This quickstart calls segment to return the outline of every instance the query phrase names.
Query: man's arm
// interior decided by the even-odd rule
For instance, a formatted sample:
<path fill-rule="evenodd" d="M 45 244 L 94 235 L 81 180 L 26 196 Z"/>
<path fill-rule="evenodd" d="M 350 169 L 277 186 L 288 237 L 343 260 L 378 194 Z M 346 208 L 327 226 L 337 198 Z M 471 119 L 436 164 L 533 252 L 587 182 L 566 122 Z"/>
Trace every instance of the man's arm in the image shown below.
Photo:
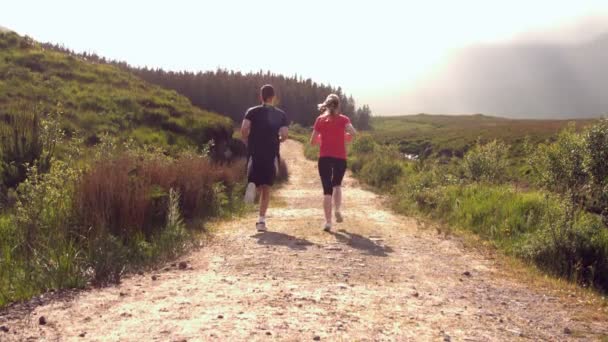
<path fill-rule="evenodd" d="M 287 140 L 288 138 L 288 132 L 289 130 L 287 126 L 284 126 L 279 129 L 279 138 L 280 142 L 283 142 Z"/>
<path fill-rule="evenodd" d="M 241 136 L 243 141 L 247 144 L 249 135 L 251 130 L 251 121 L 247 119 L 245 119 L 242 121 L 241 130 Z"/>
<path fill-rule="evenodd" d="M 288 138 L 288 134 L 290 121 L 287 116 L 284 112 L 281 112 L 282 116 L 281 121 L 281 125 L 279 131 L 279 138 L 280 142 L 285 142 Z"/>

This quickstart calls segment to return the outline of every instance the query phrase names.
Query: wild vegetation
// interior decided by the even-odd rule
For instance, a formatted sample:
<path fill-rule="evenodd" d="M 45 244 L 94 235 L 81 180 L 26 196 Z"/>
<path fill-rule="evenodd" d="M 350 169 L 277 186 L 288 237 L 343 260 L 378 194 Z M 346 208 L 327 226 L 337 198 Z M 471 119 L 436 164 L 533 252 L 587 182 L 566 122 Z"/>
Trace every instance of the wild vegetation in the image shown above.
<path fill-rule="evenodd" d="M 521 258 L 550 273 L 608 293 L 608 119 L 569 124 L 554 121 L 554 126 L 541 127 L 538 121 L 530 120 L 527 128 L 524 120 L 517 120 L 518 133 L 496 134 L 509 139 L 490 139 L 492 130 L 480 123 L 476 124 L 479 135 L 484 135 L 485 139 L 477 139 L 475 127 L 446 133 L 456 140 L 471 142 L 462 157 L 448 157 L 440 154 L 431 154 L 417 158 L 404 155 L 402 148 L 409 141 L 391 142 L 388 136 L 396 132 L 393 126 L 375 125 L 373 133 L 360 135 L 352 144 L 349 151 L 349 167 L 360 180 L 380 191 L 390 194 L 392 206 L 398 212 L 428 219 L 445 228 L 468 230 L 477 234 L 508 254 Z M 463 127 L 477 117 L 473 116 L 458 124 L 459 117 L 451 118 L 450 127 Z M 429 126 L 427 133 L 421 132 L 421 139 L 439 139 L 440 133 L 432 133 Z M 317 157 L 317 147 L 305 146 L 306 157 L 313 159 Z M 391 118 L 374 118 L 374 122 L 391 122 Z M 499 122 L 503 120 L 482 117 L 478 120 Z M 526 137 L 534 132 L 545 132 L 540 137 Z M 435 118 L 423 116 L 424 121 L 433 122 Z M 304 141 L 307 132 L 301 132 L 299 136 Z M 562 130 L 551 135 L 559 126 Z M 511 151 L 522 151 L 515 156 Z M 439 122 L 448 120 L 440 116 Z M 440 126 L 438 130 L 449 130 Z M 404 122 L 399 118 L 395 122 Z M 408 134 L 415 134 L 413 129 Z"/>
<path fill-rule="evenodd" d="M 172 258 L 188 250 L 208 219 L 237 214 L 244 208 L 240 200 L 244 168 L 243 161 L 226 159 L 218 145 L 231 144 L 232 123 L 230 119 L 196 108 L 185 97 L 146 82 L 115 66 L 96 63 L 48 49 L 28 38 L 11 33 L 1 33 L 0 41 L 0 307 L 17 300 L 22 300 L 48 290 L 118 282 L 124 273 Z"/>
<path fill-rule="evenodd" d="M 192 235 L 201 231 L 209 218 L 236 214 L 243 208 L 240 198 L 243 186 L 239 183 L 245 168 L 240 161 L 219 164 L 208 157 L 209 147 L 202 153 L 191 148 L 168 156 L 162 148 L 143 147 L 133 142 L 121 143 L 115 138 L 106 135 L 96 147 L 83 149 L 81 142 L 74 138 L 66 140 L 60 125 L 52 117 L 40 120 L 39 137 L 33 132 L 28 133 L 41 151 L 25 166 L 26 176 L 15 188 L 9 187 L 0 218 L 0 306 L 52 289 L 83 286 L 90 282 L 100 284 L 119 282 L 122 273 L 177 256 L 187 250 L 194 240 Z M 61 159 L 57 158 L 55 151 L 59 145 L 64 151 Z"/>

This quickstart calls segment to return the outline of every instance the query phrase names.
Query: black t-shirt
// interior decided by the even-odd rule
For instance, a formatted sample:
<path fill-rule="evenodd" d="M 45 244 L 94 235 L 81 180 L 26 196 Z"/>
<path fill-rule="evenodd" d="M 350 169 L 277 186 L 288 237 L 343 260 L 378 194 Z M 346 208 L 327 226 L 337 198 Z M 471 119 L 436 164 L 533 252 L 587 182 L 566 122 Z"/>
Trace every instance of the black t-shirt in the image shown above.
<path fill-rule="evenodd" d="M 279 129 L 282 127 L 287 127 L 289 124 L 286 114 L 282 110 L 270 105 L 259 105 L 248 110 L 244 117 L 251 122 L 251 127 L 250 134 L 248 138 L 248 146 L 249 154 L 253 156 L 266 157 L 273 158 L 279 155 Z"/>

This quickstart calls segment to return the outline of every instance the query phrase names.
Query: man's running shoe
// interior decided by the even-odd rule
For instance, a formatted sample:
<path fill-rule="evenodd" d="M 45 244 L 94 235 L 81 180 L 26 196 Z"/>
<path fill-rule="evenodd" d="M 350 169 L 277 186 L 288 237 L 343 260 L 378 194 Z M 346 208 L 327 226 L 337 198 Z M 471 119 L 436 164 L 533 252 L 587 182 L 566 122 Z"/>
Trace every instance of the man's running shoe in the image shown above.
<path fill-rule="evenodd" d="M 336 211 L 335 214 L 336 222 L 339 223 L 343 222 L 343 217 L 341 213 L 341 212 Z"/>
<path fill-rule="evenodd" d="M 251 182 L 252 183 L 248 183 L 245 194 L 244 199 L 245 203 L 250 204 L 251 204 L 255 201 L 256 189 L 255 183 Z"/>
<path fill-rule="evenodd" d="M 265 222 L 257 222 L 256 225 L 256 230 L 259 232 L 266 232 L 267 230 L 267 228 Z"/>
<path fill-rule="evenodd" d="M 324 226 L 323 230 L 326 232 L 330 232 L 331 231 L 331 227 L 332 227 L 330 223 L 325 223 Z"/>

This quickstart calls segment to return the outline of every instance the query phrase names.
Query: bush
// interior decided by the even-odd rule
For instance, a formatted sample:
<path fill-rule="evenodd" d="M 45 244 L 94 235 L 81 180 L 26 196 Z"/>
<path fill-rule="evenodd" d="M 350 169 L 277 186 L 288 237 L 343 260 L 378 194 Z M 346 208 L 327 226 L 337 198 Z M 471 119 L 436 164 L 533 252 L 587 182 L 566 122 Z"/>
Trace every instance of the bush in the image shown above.
<path fill-rule="evenodd" d="M 307 159 L 315 161 L 319 158 L 319 146 L 317 145 L 310 145 L 307 141 L 304 145 L 304 154 Z"/>
<path fill-rule="evenodd" d="M 57 111 L 42 119 L 36 114 L 30 114 L 22 109 L 16 109 L 11 113 L 2 115 L 0 123 L 0 178 L 1 182 L 0 189 L 4 194 L 8 189 L 17 187 L 26 178 L 28 165 L 36 165 L 39 171 L 44 172 L 48 171 L 52 159 L 55 154 L 56 145 L 63 138 L 64 133 L 60 126 L 61 107 Z"/>
<path fill-rule="evenodd" d="M 584 135 L 584 143 L 586 151 L 584 163 L 585 170 L 589 176 L 590 181 L 588 185 L 589 195 L 588 206 L 592 211 L 602 215 L 605 223 L 608 227 L 608 119 L 603 119 L 597 124 L 590 127 Z"/>
<path fill-rule="evenodd" d="M 569 202 L 565 201 L 556 206 L 549 206 L 542 220 L 542 226 L 521 251 L 522 256 L 534 262 L 542 268 L 554 274 L 585 285 L 593 286 L 604 291 L 608 291 L 608 230 L 604 228 L 599 217 L 573 208 Z"/>
<path fill-rule="evenodd" d="M 444 186 L 458 183 L 448 172 L 446 165 L 439 165 L 423 161 L 418 161 L 413 165 L 407 162 L 404 176 L 400 179 L 394 191 L 395 198 L 394 205 L 395 209 L 403 213 L 410 214 L 428 214 L 438 206 L 441 192 L 437 190 Z"/>
<path fill-rule="evenodd" d="M 93 273 L 92 280 L 95 285 L 103 285 L 111 283 L 119 283 L 123 273 L 129 260 L 128 255 L 128 250 L 120 238 L 108 233 L 89 238 L 89 243 L 86 249 L 87 257 L 87 264 Z"/>
<path fill-rule="evenodd" d="M 221 165 L 212 162 L 208 157 L 185 151 L 175 158 L 169 157 L 157 150 L 133 149 L 123 150 L 112 141 L 102 139 L 94 156 L 95 160 L 83 170 L 72 165 L 81 165 L 80 159 L 62 161 L 54 160 L 49 173 L 40 173 L 35 165 L 29 168 L 27 179 L 19 187 L 15 214 L 8 213 L 0 218 L 0 305 L 18 299 L 26 299 L 44 290 L 83 286 L 90 280 L 100 285 L 119 281 L 124 272 L 169 258 L 173 258 L 187 249 L 192 238 L 186 226 L 197 227 L 200 221 L 238 211 L 243 207 L 239 197 L 243 189 L 239 182 L 244 168 L 242 162 Z"/>
<path fill-rule="evenodd" d="M 181 194 L 180 207 L 185 219 L 192 220 L 217 215 L 221 205 L 217 207 L 218 193 L 225 191 L 231 197 L 235 184 L 241 175 L 240 164 L 236 163 L 226 166 L 215 164 L 206 157 L 190 153 L 184 153 L 176 159 L 170 158 L 158 153 L 144 154 L 133 152 L 123 152 L 115 156 L 103 157 L 98 161 L 84 174 L 76 196 L 76 200 L 85 227 L 91 227 L 95 230 L 107 230 L 113 235 L 122 237 L 126 241 L 137 233 L 143 233 L 145 237 L 149 238 L 162 227 L 159 223 L 164 222 L 170 190 L 174 189 Z M 222 191 L 217 191 L 217 184 L 223 184 Z"/>
<path fill-rule="evenodd" d="M 381 189 L 389 190 L 397 184 L 399 177 L 403 174 L 402 163 L 399 159 L 396 159 L 394 153 L 379 153 L 370 158 L 364 159 L 363 165 L 360 170 L 356 175 L 368 184 Z"/>
<path fill-rule="evenodd" d="M 485 145 L 477 145 L 465 155 L 463 162 L 466 176 L 472 180 L 477 182 L 481 181 L 493 183 L 497 183 L 504 179 L 503 178 L 507 165 L 506 152 L 507 154 L 508 148 L 504 143 L 495 140 Z"/>
<path fill-rule="evenodd" d="M 370 134 L 359 134 L 353 142 L 350 148 L 350 152 L 354 155 L 359 155 L 370 154 L 374 152 L 376 148 L 376 143 L 373 138 Z"/>
<path fill-rule="evenodd" d="M 575 197 L 582 193 L 582 189 L 588 180 L 588 176 L 584 168 L 584 159 L 586 154 L 584 141 L 580 135 L 576 133 L 574 125 L 570 125 L 567 129 L 559 133 L 556 142 L 549 144 L 540 144 L 532 154 L 529 163 L 535 175 L 539 185 L 551 191 Z"/>
<path fill-rule="evenodd" d="M 292 123 L 289 127 L 289 135 L 291 139 L 298 141 L 304 144 L 308 144 L 310 135 L 311 135 L 311 129 L 304 128 L 304 127 L 297 123 Z"/>

